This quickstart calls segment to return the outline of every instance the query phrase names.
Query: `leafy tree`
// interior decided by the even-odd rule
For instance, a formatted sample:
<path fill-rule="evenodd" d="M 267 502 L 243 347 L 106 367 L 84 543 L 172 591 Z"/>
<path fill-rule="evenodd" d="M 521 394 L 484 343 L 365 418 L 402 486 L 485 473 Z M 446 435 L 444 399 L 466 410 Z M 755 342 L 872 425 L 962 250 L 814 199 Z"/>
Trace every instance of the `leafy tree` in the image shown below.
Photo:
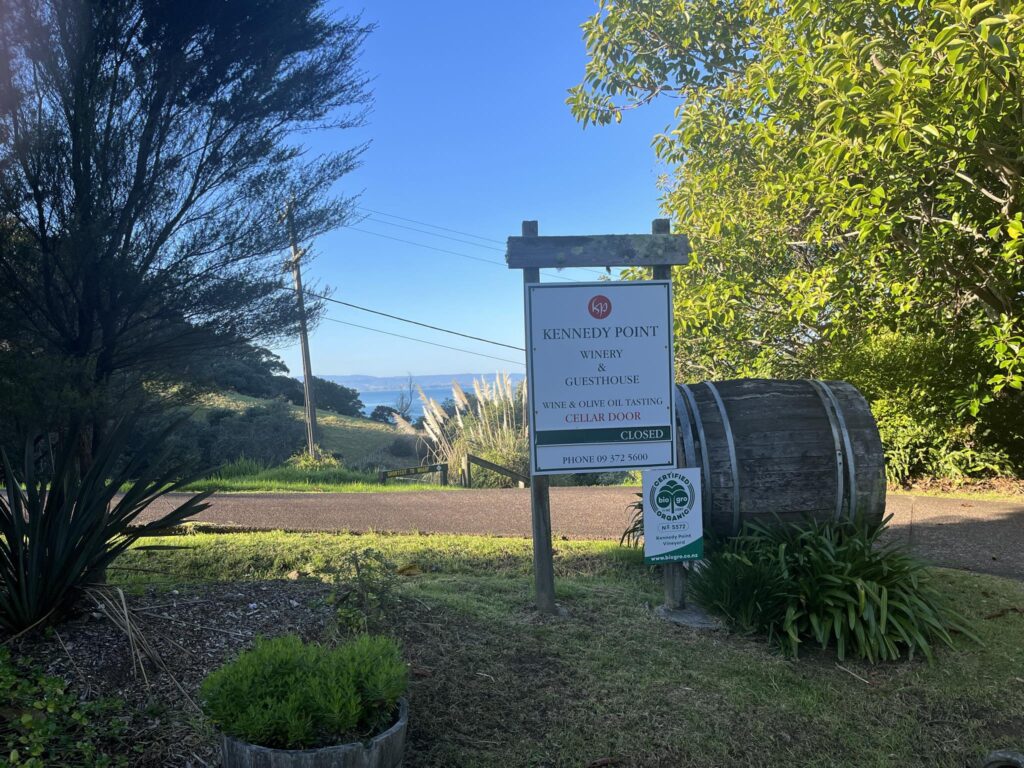
<path fill-rule="evenodd" d="M 374 408 L 369 417 L 372 420 L 390 424 L 394 424 L 394 415 L 399 412 L 393 407 L 385 405 L 379 405 Z"/>
<path fill-rule="evenodd" d="M 300 382 L 288 375 L 288 368 L 278 356 L 264 348 L 248 345 L 224 349 L 222 354 L 214 355 L 200 367 L 190 370 L 190 377 L 199 386 L 221 390 L 228 390 L 253 397 L 264 399 L 284 398 L 298 405 L 303 404 L 303 390 Z"/>
<path fill-rule="evenodd" d="M 94 429 L 92 444 L 97 444 L 112 400 L 141 391 L 140 382 L 177 382 L 210 354 L 255 339 L 272 340 L 293 334 L 297 318 L 294 297 L 283 288 L 280 257 L 288 236 L 277 217 L 292 200 L 298 233 L 303 241 L 338 226 L 350 215 L 352 201 L 331 192 L 336 181 L 356 165 L 361 148 L 310 158 L 295 139 L 302 131 L 358 125 L 368 98 L 365 79 L 354 64 L 368 28 L 356 18 L 331 18 L 320 0 L 109 0 L 7 0 L 0 9 L 0 337 L 8 383 L 14 388 L 35 370 L 56 370 L 68 392 L 52 400 L 73 401 L 72 411 Z"/>
<path fill-rule="evenodd" d="M 314 396 L 317 407 L 344 415 L 353 416 L 360 416 L 364 407 L 357 390 L 341 385 L 335 382 L 313 376 Z M 298 403 L 304 404 L 304 398 Z"/>
<path fill-rule="evenodd" d="M 679 100 L 674 122 L 653 141 L 658 156 L 674 168 L 663 202 L 695 245 L 692 263 L 677 273 L 676 308 L 683 376 L 764 375 L 831 375 L 851 369 L 851 354 L 871 348 L 873 338 L 895 336 L 909 353 L 947 344 L 947 354 L 928 358 L 935 387 L 925 397 L 997 423 L 996 413 L 1021 410 L 1017 393 L 1024 382 L 1024 226 L 1020 196 L 1024 159 L 1018 148 L 1024 128 L 1024 2 L 962 4 L 908 0 L 892 3 L 863 0 L 732 3 L 715 0 L 601 0 L 599 12 L 583 25 L 589 57 L 583 84 L 571 90 L 568 102 L 584 125 L 620 121 L 624 113 L 662 96 Z M 946 366 L 953 360 L 951 380 L 941 381 Z"/>

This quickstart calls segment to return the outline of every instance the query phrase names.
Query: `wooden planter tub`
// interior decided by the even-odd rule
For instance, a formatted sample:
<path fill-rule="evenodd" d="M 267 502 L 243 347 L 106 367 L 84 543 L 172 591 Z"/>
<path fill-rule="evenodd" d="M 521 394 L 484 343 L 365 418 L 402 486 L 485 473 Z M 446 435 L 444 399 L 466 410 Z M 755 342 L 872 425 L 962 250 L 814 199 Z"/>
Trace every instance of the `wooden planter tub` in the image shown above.
<path fill-rule="evenodd" d="M 273 749 L 249 744 L 222 734 L 221 739 L 223 768 L 399 768 L 402 762 L 408 723 L 408 705 L 404 698 L 399 701 L 398 719 L 390 728 L 366 743 L 360 742 L 306 750 Z"/>

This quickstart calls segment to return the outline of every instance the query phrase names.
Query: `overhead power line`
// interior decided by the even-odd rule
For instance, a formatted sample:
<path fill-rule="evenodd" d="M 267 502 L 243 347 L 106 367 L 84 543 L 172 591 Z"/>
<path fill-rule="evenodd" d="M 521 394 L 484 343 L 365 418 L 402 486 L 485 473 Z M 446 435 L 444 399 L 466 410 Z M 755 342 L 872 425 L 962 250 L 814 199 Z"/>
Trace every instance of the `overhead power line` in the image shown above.
<path fill-rule="evenodd" d="M 517 365 L 526 365 L 522 360 L 512 360 L 442 344 L 421 339 L 349 322 L 330 317 L 325 317 L 324 319 L 344 325 L 412 341 L 419 343 L 451 350 L 477 356 L 509 363 Z"/>
<path fill-rule="evenodd" d="M 486 245 L 444 235 L 376 218 L 368 218 L 372 222 L 397 227 L 426 235 L 450 240 L 472 246 L 504 253 L 505 248 Z M 502 241 L 449 228 L 360 207 L 359 210 L 376 215 L 386 216 L 432 228 L 465 236 L 493 243 L 505 245 Z M 578 267 L 580 271 L 589 272 L 594 274 L 605 275 L 601 270 L 582 267 Z M 347 228 L 384 237 L 389 236 L 353 227 Z M 399 241 L 423 247 L 432 247 L 426 245 L 396 238 L 391 238 Z M 551 276 L 566 280 L 572 279 L 556 275 Z M 479 257 L 470 257 L 463 254 L 454 254 L 479 259 Z M 451 251 L 442 251 L 449 253 L 456 253 Z M 492 263 L 498 264 L 501 262 L 493 261 Z"/>
<path fill-rule="evenodd" d="M 371 217 L 366 220 L 371 222 L 400 228 L 434 237 L 440 238 L 476 247 L 490 250 L 498 252 L 503 252 L 506 250 L 497 246 L 488 245 L 433 232 L 427 230 L 381 219 Z"/>
<path fill-rule="evenodd" d="M 360 206 L 360 210 L 373 214 L 385 216 L 416 224 L 433 228 L 482 240 L 500 245 L 505 245 L 504 241 L 465 232 L 400 216 L 367 208 Z"/>
<path fill-rule="evenodd" d="M 501 267 L 507 267 L 504 263 L 493 260 L 453 251 L 413 241 L 363 229 L 358 227 L 347 227 L 347 229 L 356 231 L 399 242 L 443 253 L 454 255 L 467 259 Z M 550 274 L 549 276 L 555 279 L 566 281 L 575 282 L 572 278 L 556 274 Z"/>
<path fill-rule="evenodd" d="M 393 236 L 356 227 L 350 226 L 345 229 L 360 232 L 395 241 L 468 259 L 480 262 L 504 267 L 504 264 L 495 260 L 454 251 Z"/>
<path fill-rule="evenodd" d="M 505 264 L 500 261 L 496 261 L 493 259 L 486 259 L 481 256 L 471 256 L 467 253 L 461 253 L 444 248 L 438 248 L 435 246 L 429 246 L 425 243 L 418 243 L 413 240 L 405 240 L 401 238 L 396 238 L 382 232 L 376 232 L 372 229 L 363 229 L 357 226 L 349 226 L 345 229 L 352 229 L 358 232 L 363 232 L 367 234 L 371 234 L 375 237 L 402 243 L 440 253 L 447 253 L 474 261 L 478 261 L 484 264 L 493 264 L 504 268 Z M 550 276 L 556 280 L 564 280 L 570 283 L 574 282 L 571 278 L 567 278 L 560 274 L 551 274 Z"/>
<path fill-rule="evenodd" d="M 525 353 L 525 348 L 429 324 L 344 301 L 303 288 L 302 292 L 304 296 L 318 299 L 414 325 L 476 341 L 506 348 Z M 297 293 L 296 288 L 285 285 L 279 285 L 276 289 L 293 293 Z M 210 276 L 209 279 L 222 282 L 227 279 L 216 276 Z M 328 316 L 326 319 L 340 323 L 344 322 Z M 468 352 L 473 355 L 481 353 Z M 377 331 L 381 333 L 389 333 L 384 331 Z M 502 360 L 504 358 L 493 358 Z M 423 343 L 433 343 L 424 341 Z M 452 347 L 445 348 L 456 349 Z"/>
<path fill-rule="evenodd" d="M 333 298 L 301 288 L 302 296 L 308 296 L 354 309 L 440 332 L 525 353 L 524 348 L 445 328 Z M 330 317 L 324 319 L 340 324 L 415 342 L 518 365 L 523 365 L 523 361 L 517 361 L 442 344 L 345 321 Z M 348 227 L 355 231 L 467 259 L 504 267 L 502 262 L 458 252 L 355 227 Z M 497 243 L 502 242 L 493 239 L 361 207 L 360 210 L 474 238 Z M 498 251 L 502 249 L 458 239 L 378 219 L 372 221 L 458 242 L 475 247 Z M 573 282 L 572 278 L 550 273 L 552 278 Z M 297 289 L 281 286 L 281 290 L 288 290 L 298 293 Z M 580 268 L 584 271 L 603 274 L 597 270 Z"/>
<path fill-rule="evenodd" d="M 418 326 L 485 343 L 518 351 L 525 352 L 524 348 L 452 330 L 365 307 L 306 290 L 304 293 L 309 296 L 340 305 Z"/>

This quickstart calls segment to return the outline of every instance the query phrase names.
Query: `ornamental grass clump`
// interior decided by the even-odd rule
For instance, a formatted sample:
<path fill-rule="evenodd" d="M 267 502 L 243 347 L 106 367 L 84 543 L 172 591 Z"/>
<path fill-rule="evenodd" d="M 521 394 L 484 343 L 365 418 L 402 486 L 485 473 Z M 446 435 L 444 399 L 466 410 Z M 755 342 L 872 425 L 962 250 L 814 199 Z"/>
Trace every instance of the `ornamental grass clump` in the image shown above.
<path fill-rule="evenodd" d="M 823 648 L 833 647 L 841 660 L 849 655 L 873 662 L 912 657 L 919 651 L 930 660 L 935 643 L 953 646 L 953 631 L 976 639 L 965 627 L 965 620 L 951 608 L 936 586 L 926 566 L 899 546 L 878 543 L 888 519 L 875 527 L 849 521 L 748 523 L 743 533 L 710 554 L 704 565 L 693 573 L 691 584 L 696 600 L 709 610 L 722 614 L 739 631 L 764 634 L 787 653 L 796 657 L 802 644 L 813 641 Z"/>
<path fill-rule="evenodd" d="M 465 455 L 471 454 L 525 475 L 529 475 L 529 460 L 526 387 L 524 382 L 514 385 L 508 374 L 499 374 L 492 383 L 482 379 L 473 381 L 473 395 L 468 395 L 456 381 L 452 386 L 452 405 L 448 409 L 419 390 L 424 412 L 424 428 L 433 461 L 460 468 Z M 486 487 L 511 487 L 516 481 L 482 469 L 474 473 L 474 484 Z"/>
<path fill-rule="evenodd" d="M 200 689 L 205 711 L 220 732 L 247 743 L 277 749 L 308 749 L 338 745 L 371 738 L 392 725 L 399 700 L 407 688 L 407 670 L 395 641 L 384 636 L 363 635 L 334 648 L 304 643 L 298 636 L 291 635 L 270 639 L 258 639 L 253 648 L 207 676 Z"/>

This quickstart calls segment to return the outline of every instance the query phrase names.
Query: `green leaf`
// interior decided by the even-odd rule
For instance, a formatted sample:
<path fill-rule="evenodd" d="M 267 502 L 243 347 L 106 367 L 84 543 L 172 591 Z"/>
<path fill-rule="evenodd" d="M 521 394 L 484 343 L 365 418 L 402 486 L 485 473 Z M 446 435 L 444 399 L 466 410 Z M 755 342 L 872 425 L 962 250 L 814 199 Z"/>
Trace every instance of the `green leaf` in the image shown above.
<path fill-rule="evenodd" d="M 960 30 L 960 28 L 954 25 L 946 27 L 942 30 L 934 37 L 932 42 L 934 47 L 937 49 L 946 46 L 957 34 Z"/>
<path fill-rule="evenodd" d="M 1008 46 L 1001 36 L 994 33 L 991 33 L 988 37 L 988 44 L 1000 57 L 1008 57 L 1010 53 Z"/>

